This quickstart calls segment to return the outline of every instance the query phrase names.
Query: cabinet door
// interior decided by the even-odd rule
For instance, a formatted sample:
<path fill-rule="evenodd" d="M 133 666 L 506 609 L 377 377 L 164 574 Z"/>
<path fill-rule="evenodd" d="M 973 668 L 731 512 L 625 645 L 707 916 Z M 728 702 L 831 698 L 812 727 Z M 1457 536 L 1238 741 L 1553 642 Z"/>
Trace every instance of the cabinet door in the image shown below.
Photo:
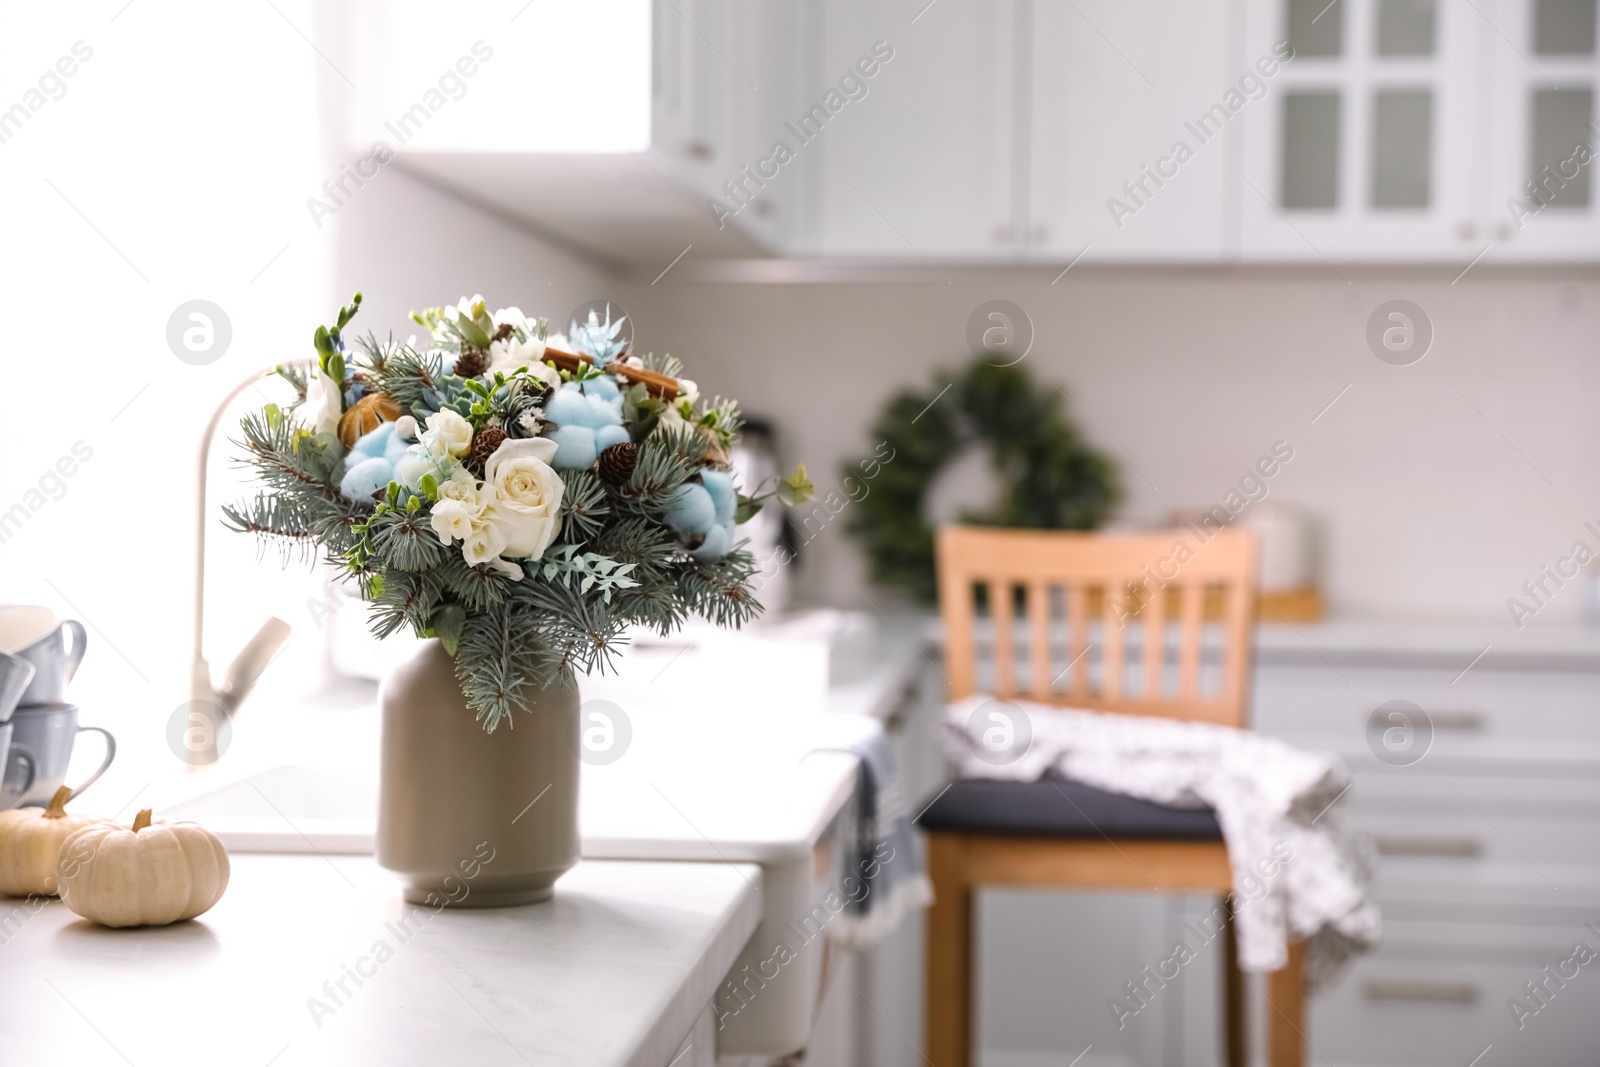
<path fill-rule="evenodd" d="M 1236 185 L 1240 132 L 1229 129 L 1202 142 L 1193 124 L 1250 70 L 1230 54 L 1229 0 L 1078 0 L 1072 4 L 1018 0 L 1028 5 L 1034 25 L 1031 55 L 1031 166 L 1025 192 L 1032 223 L 1026 234 L 1031 258 L 1069 261 L 1087 249 L 1086 260 L 1218 260 L 1226 251 L 1228 185 Z M 1264 93 L 1266 83 L 1254 76 L 1246 90 Z M 1265 107 L 1259 100 L 1244 106 Z"/>
<path fill-rule="evenodd" d="M 1495 98 L 1490 116 L 1495 138 L 1488 217 L 1493 245 L 1486 260 L 1600 260 L 1600 215 L 1595 206 L 1600 187 L 1593 173 L 1599 165 L 1596 101 L 1600 70 L 1597 65 L 1597 0 L 1502 0 L 1490 11 L 1498 33 L 1492 45 Z"/>
<path fill-rule="evenodd" d="M 1488 133 L 1482 118 L 1487 80 L 1480 64 L 1488 30 L 1474 4 L 1417 0 L 1246 0 L 1246 56 L 1254 57 L 1286 42 L 1294 57 L 1274 79 L 1267 100 L 1244 114 L 1243 188 L 1240 203 L 1242 253 L 1248 259 L 1305 261 L 1416 260 L 1470 260 L 1488 243 L 1482 220 L 1482 191 L 1471 188 L 1475 176 L 1482 176 Z"/>
<path fill-rule="evenodd" d="M 806 138 L 784 133 L 802 157 L 818 152 L 822 160 L 821 219 L 816 252 L 827 255 L 861 255 L 914 261 L 1014 258 L 1017 228 L 1012 191 L 1020 145 L 1013 124 L 1015 27 L 1013 0 L 938 0 L 923 8 L 896 0 L 827 0 L 822 52 L 807 94 L 790 125 L 799 128 L 803 114 L 815 115 L 846 76 L 857 78 L 857 64 L 877 47 L 893 51 L 870 78 L 860 79 L 867 92 L 827 118 L 820 133 L 809 133 L 821 116 L 805 127 Z"/>

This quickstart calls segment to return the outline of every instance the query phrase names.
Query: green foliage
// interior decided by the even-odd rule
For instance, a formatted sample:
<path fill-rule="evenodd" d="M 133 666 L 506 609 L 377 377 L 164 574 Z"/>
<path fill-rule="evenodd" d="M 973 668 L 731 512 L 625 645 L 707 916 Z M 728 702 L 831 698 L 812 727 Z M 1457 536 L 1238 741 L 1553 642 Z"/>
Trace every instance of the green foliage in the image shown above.
<path fill-rule="evenodd" d="M 982 441 L 991 448 L 995 472 L 1005 488 L 993 514 L 962 516 L 969 523 L 1045 529 L 1092 529 L 1103 523 L 1121 495 L 1115 469 L 1104 455 L 1087 447 L 1061 412 L 1061 395 L 1053 389 L 1039 389 L 1026 371 L 1017 366 L 995 366 L 978 360 L 959 374 L 941 373 L 927 391 L 898 393 L 885 406 L 871 429 L 882 445 L 877 456 L 845 467 L 847 476 L 859 480 L 862 469 L 877 468 L 872 492 L 852 505 L 846 527 L 863 541 L 873 581 L 903 588 L 925 603 L 935 602 L 934 531 L 924 515 L 924 496 L 939 470 L 969 444 Z"/>
<path fill-rule="evenodd" d="M 610 603 L 614 591 L 636 588 L 640 583 L 627 575 L 635 566 L 598 553 L 582 553 L 577 544 L 565 544 L 549 551 L 542 558 L 539 569 L 546 582 L 562 577 L 579 582 L 578 591 L 584 594 L 596 589 L 604 602 Z"/>
<path fill-rule="evenodd" d="M 410 413 L 422 420 L 432 411 L 425 405 L 425 397 L 439 389 L 444 377 L 441 354 L 434 351 L 419 353 L 407 346 L 401 346 L 384 360 L 382 366 L 374 369 L 377 388 L 393 398 L 403 411 Z"/>

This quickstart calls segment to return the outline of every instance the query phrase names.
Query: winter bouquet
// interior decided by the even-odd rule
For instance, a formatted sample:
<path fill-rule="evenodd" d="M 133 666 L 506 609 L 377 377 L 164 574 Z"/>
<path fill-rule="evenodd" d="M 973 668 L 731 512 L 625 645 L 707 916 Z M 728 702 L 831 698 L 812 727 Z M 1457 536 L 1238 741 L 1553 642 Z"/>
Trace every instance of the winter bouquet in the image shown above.
<path fill-rule="evenodd" d="M 369 603 L 373 631 L 382 638 L 404 627 L 442 641 L 469 705 L 490 732 L 535 690 L 604 666 L 632 626 L 670 633 L 692 614 L 737 627 L 760 610 L 750 588 L 755 562 L 736 542 L 736 528 L 774 497 L 789 505 L 811 493 L 803 467 L 774 485 L 740 490 L 728 461 L 742 421 L 734 400 L 703 400 L 673 356 L 633 356 L 619 337 L 624 321 L 592 312 L 563 336 L 513 307 L 490 312 L 481 296 L 411 315 L 428 339 L 379 342 L 371 333 L 348 344 L 345 330 L 362 303 L 359 292 L 331 325 L 315 331 L 316 360 L 276 368 L 297 396 L 285 409 L 271 404 L 243 419 L 240 446 L 264 488 L 253 499 L 226 509 L 228 525 L 291 548 L 318 546 Z"/>

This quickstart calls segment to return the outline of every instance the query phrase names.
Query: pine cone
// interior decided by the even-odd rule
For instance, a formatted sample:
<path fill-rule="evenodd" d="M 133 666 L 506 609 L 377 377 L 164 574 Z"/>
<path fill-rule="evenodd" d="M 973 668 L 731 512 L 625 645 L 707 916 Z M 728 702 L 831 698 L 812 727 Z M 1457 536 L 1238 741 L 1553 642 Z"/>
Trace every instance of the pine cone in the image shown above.
<path fill-rule="evenodd" d="M 488 357 L 486 353 L 479 349 L 464 346 L 457 357 L 452 374 L 462 378 L 475 378 L 484 373 L 488 366 Z"/>
<path fill-rule="evenodd" d="M 639 450 L 636 443 L 629 441 L 610 446 L 603 451 L 598 460 L 598 473 L 601 480 L 610 485 L 617 486 L 627 481 L 637 465 Z"/>
<path fill-rule="evenodd" d="M 507 340 L 515 335 L 515 328 L 509 323 L 502 323 L 491 337 L 491 342 Z"/>
<path fill-rule="evenodd" d="M 507 436 L 503 430 L 496 428 L 485 428 L 474 437 L 468 465 L 475 473 L 482 475 L 489 460 Z"/>

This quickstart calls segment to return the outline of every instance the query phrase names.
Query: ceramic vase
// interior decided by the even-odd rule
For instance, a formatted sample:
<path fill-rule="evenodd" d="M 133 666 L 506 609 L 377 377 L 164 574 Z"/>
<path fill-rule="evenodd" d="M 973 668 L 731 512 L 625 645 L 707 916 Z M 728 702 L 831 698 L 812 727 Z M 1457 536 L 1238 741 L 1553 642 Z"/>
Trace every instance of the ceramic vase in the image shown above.
<path fill-rule="evenodd" d="M 493 734 L 486 733 L 467 704 L 454 673 L 454 661 L 437 640 L 427 640 L 412 659 L 390 673 L 381 686 L 381 744 L 380 795 L 376 851 L 379 865 L 402 876 L 407 901 L 438 907 L 496 907 L 537 903 L 551 898 L 554 881 L 577 862 L 579 851 L 577 820 L 579 762 L 575 741 L 579 701 L 576 688 L 551 687 L 533 692 Z"/>

